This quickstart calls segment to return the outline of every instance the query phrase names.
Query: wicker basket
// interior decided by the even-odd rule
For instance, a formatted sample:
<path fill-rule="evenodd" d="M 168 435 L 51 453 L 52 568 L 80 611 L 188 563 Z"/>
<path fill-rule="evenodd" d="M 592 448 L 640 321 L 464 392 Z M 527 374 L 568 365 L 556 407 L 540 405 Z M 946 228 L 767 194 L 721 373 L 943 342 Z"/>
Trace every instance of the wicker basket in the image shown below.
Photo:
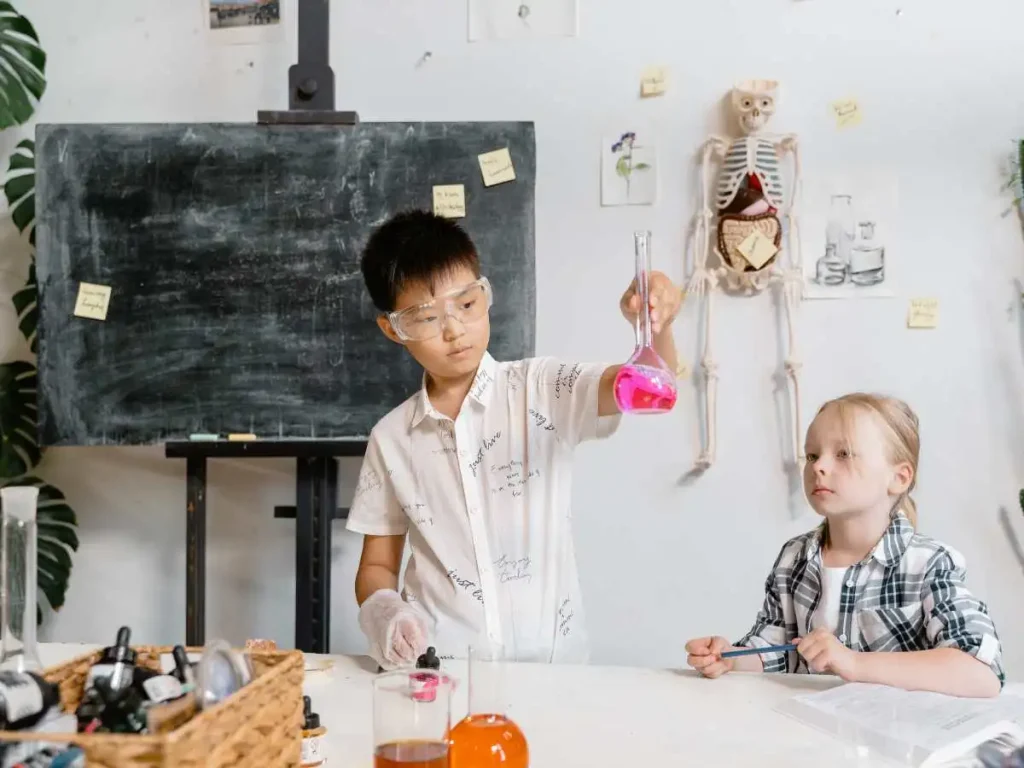
<path fill-rule="evenodd" d="M 0 742 L 20 741 L 70 743 L 83 747 L 88 768 L 134 768 L 138 766 L 157 766 L 163 768 L 294 768 L 300 766 L 302 714 L 303 654 L 299 651 L 248 651 L 254 674 L 253 680 L 225 701 L 199 713 L 176 730 L 160 735 L 106 734 L 60 734 L 0 731 Z M 102 650 L 97 650 L 43 671 L 43 677 L 59 686 L 62 709 L 66 712 L 76 711 L 90 667 L 101 658 Z M 136 646 L 136 665 L 161 670 L 161 656 L 172 652 L 172 647 Z M 203 648 L 188 648 L 189 653 L 201 653 Z"/>

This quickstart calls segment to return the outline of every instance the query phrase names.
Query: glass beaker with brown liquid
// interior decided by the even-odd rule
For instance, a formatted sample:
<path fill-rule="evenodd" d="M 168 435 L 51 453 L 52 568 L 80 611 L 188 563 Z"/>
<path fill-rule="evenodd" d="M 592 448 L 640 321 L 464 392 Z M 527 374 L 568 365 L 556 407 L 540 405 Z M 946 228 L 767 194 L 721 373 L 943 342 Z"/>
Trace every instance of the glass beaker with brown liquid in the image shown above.
<path fill-rule="evenodd" d="M 505 662 L 501 646 L 469 648 L 468 667 L 468 715 L 451 730 L 450 751 L 450 768 L 529 768 L 529 753 L 527 741 L 519 726 L 509 717 L 504 677 L 509 671 L 509 664 Z"/>
<path fill-rule="evenodd" d="M 373 682 L 373 710 L 374 768 L 449 768 L 450 703 L 452 684 L 449 678 L 431 670 L 401 670 L 378 675 Z"/>

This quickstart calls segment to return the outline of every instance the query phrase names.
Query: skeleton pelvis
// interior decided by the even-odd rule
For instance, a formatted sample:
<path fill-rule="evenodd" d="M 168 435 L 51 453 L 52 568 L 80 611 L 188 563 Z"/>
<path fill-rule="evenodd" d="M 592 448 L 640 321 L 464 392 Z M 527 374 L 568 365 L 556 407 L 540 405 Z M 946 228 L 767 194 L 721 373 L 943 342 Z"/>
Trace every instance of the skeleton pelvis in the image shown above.
<path fill-rule="evenodd" d="M 754 267 L 747 261 L 739 250 L 739 246 L 756 230 L 771 241 L 778 250 L 781 244 L 781 224 L 774 213 L 765 213 L 760 215 L 720 214 L 718 222 L 718 249 L 727 267 L 739 272 L 760 272 L 769 268 L 779 255 L 779 250 L 758 269 Z"/>

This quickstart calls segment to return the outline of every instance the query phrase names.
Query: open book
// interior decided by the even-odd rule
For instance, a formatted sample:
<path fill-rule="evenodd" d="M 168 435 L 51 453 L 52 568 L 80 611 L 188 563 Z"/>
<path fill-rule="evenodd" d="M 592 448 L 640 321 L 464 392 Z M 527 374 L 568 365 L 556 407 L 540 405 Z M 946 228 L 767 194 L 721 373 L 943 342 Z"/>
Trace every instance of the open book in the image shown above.
<path fill-rule="evenodd" d="M 889 758 L 896 764 L 925 768 L 1024 768 L 1024 752 L 1019 761 L 1007 759 L 1024 748 L 1024 697 L 1005 691 L 995 699 L 965 699 L 927 692 L 913 692 L 881 685 L 850 683 L 819 692 L 796 696 L 777 705 L 776 710 L 868 750 L 870 754 Z"/>

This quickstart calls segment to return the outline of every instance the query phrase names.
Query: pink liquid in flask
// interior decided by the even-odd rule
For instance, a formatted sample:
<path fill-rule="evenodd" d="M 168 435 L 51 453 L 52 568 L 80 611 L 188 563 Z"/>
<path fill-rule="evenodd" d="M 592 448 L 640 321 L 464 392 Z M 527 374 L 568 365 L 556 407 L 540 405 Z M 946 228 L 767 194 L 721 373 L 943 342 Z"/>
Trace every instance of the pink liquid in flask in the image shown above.
<path fill-rule="evenodd" d="M 650 271 L 650 232 L 643 231 L 634 233 L 636 257 L 636 288 L 640 301 L 640 311 L 637 318 L 636 331 L 637 341 L 634 353 L 618 372 L 614 384 L 614 392 L 617 404 L 623 413 L 640 414 L 665 413 L 673 408 L 677 398 L 675 375 L 655 351 L 652 339 L 648 278 Z"/>

